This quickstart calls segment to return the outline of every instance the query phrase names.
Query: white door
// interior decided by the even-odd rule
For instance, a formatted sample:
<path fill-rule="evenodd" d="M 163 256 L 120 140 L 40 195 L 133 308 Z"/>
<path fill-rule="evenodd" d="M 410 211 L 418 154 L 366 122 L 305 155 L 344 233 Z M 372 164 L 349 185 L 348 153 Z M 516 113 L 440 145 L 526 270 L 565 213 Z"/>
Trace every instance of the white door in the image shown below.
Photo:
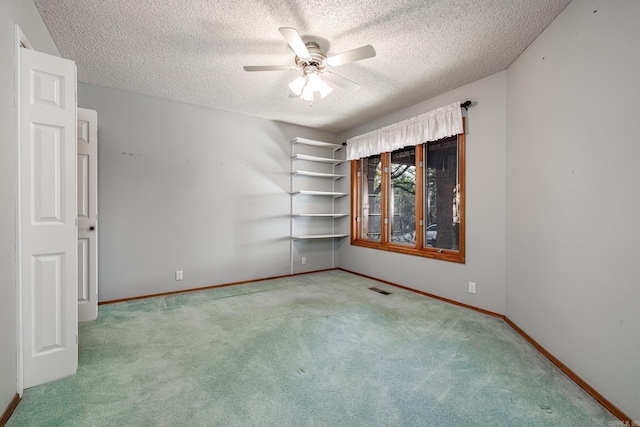
<path fill-rule="evenodd" d="M 78 236 L 77 244 L 78 258 L 78 282 L 77 286 L 78 298 L 78 322 L 96 320 L 98 314 L 97 285 L 97 194 L 97 111 L 77 108 L 77 202 Z"/>
<path fill-rule="evenodd" d="M 20 218 L 19 245 L 20 282 L 22 297 L 22 349 L 23 383 L 26 388 L 76 373 L 78 356 L 77 337 L 77 265 L 76 196 L 76 71 L 74 62 L 20 47 L 19 75 L 19 160 L 20 178 L 19 199 Z"/>

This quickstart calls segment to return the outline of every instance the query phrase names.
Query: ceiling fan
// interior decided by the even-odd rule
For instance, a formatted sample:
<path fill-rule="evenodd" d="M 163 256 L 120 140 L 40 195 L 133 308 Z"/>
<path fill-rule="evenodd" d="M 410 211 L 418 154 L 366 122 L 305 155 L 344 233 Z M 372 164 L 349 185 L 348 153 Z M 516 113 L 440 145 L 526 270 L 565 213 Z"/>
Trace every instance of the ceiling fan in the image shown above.
<path fill-rule="evenodd" d="M 304 42 L 294 28 L 283 27 L 278 29 L 295 54 L 294 65 L 278 65 L 244 66 L 244 70 L 251 72 L 256 71 L 302 71 L 301 75 L 288 85 L 291 89 L 290 98 L 301 98 L 308 101 L 313 101 L 316 91 L 322 99 L 334 89 L 326 82 L 351 92 L 358 90 L 360 85 L 328 70 L 334 67 L 370 58 L 376 55 L 375 49 L 371 45 L 367 45 L 331 56 L 327 56 L 325 52 L 321 50 L 318 44 L 314 42 Z"/>

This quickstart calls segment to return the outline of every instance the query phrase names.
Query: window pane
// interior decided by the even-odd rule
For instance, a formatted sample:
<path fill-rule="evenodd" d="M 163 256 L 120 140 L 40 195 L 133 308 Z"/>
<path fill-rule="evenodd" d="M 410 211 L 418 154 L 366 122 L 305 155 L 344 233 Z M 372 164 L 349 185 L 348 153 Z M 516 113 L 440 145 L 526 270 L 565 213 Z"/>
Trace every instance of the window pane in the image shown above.
<path fill-rule="evenodd" d="M 416 176 L 415 155 L 416 151 L 415 146 L 392 152 L 389 172 L 391 196 L 390 199 L 389 214 L 391 223 L 391 233 L 390 242 L 404 245 L 415 246 L 416 238 L 416 224 L 415 220 L 416 210 Z"/>
<path fill-rule="evenodd" d="M 381 208 L 382 186 L 382 168 L 381 155 L 364 158 L 361 162 L 362 168 L 361 172 L 362 178 L 362 190 L 361 201 L 362 205 L 361 220 L 361 238 L 364 240 L 377 241 L 381 241 Z"/>
<path fill-rule="evenodd" d="M 425 194 L 425 233 L 424 238 L 425 246 L 451 250 L 459 250 L 459 194 L 458 145 L 457 136 L 426 144 Z"/>

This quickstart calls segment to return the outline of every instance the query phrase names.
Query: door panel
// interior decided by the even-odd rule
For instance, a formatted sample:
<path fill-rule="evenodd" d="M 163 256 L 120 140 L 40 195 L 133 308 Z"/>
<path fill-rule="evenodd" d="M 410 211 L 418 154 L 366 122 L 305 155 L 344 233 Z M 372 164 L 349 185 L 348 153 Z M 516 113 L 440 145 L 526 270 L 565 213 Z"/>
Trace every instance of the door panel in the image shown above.
<path fill-rule="evenodd" d="M 88 219 L 90 215 L 89 206 L 89 184 L 88 180 L 89 166 L 89 156 L 84 154 L 78 154 L 77 159 L 77 185 L 78 189 L 77 194 L 78 199 L 77 212 L 78 218 Z"/>
<path fill-rule="evenodd" d="M 32 137 L 31 135 L 33 164 L 31 192 L 34 204 L 33 219 L 33 224 L 54 223 L 64 223 L 64 201 L 66 189 L 60 186 L 62 177 L 67 173 L 62 144 L 65 138 L 64 128 L 34 123 L 32 127 Z"/>
<path fill-rule="evenodd" d="M 98 277 L 97 270 L 98 266 L 97 257 L 98 224 L 97 185 L 97 111 L 77 108 L 77 192 L 78 246 L 78 318 L 80 322 L 96 319 L 98 314 Z"/>
<path fill-rule="evenodd" d="M 20 178 L 19 201 L 20 216 L 19 251 L 23 345 L 22 354 L 24 387 L 30 387 L 76 373 L 78 359 L 77 336 L 77 277 L 76 182 L 75 178 L 76 170 L 76 76 L 75 65 L 72 61 L 21 48 L 19 67 L 19 130 L 20 134 L 19 161 Z"/>
<path fill-rule="evenodd" d="M 89 256 L 90 256 L 89 243 L 89 239 L 83 238 L 78 238 L 78 297 L 79 321 L 83 321 L 80 316 L 81 304 L 86 303 L 91 301 L 90 263 Z"/>
<path fill-rule="evenodd" d="M 64 351 L 65 334 L 63 305 L 64 301 L 64 284 L 65 254 L 41 254 L 32 257 L 32 268 L 34 273 L 32 282 L 33 286 L 34 305 L 36 309 L 33 316 L 35 326 L 33 340 L 33 355 L 39 355 L 55 351 Z"/>

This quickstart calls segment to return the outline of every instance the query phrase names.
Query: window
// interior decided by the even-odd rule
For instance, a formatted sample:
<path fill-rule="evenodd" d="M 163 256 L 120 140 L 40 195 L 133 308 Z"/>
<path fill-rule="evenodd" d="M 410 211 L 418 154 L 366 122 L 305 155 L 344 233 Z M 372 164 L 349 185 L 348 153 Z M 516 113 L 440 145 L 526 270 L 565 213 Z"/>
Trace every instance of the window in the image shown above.
<path fill-rule="evenodd" d="M 444 139 L 352 161 L 352 218 L 351 243 L 355 245 L 463 263 L 465 259 L 464 207 L 464 134 Z"/>
<path fill-rule="evenodd" d="M 392 152 L 390 156 L 389 182 L 390 196 L 389 200 L 390 236 L 390 241 L 397 244 L 411 246 L 415 246 L 416 238 L 416 217 L 415 213 L 416 199 L 416 151 L 415 146 Z"/>
<path fill-rule="evenodd" d="M 360 160 L 362 180 L 362 191 L 357 193 L 361 195 L 362 216 L 361 225 L 362 225 L 361 234 L 362 238 L 369 241 L 380 241 L 382 227 L 381 223 L 382 191 L 382 157 L 379 155 Z"/>

